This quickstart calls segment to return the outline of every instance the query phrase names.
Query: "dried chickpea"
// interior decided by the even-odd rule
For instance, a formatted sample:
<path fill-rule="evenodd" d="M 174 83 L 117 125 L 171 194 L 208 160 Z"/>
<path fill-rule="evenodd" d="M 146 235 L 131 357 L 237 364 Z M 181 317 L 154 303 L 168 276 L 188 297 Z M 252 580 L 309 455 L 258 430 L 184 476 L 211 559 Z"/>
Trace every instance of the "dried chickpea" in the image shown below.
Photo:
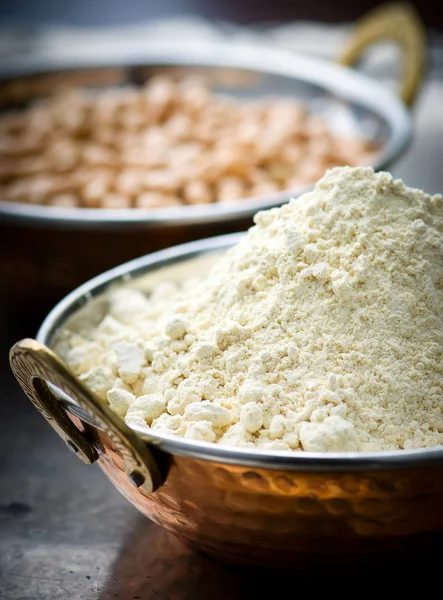
<path fill-rule="evenodd" d="M 272 180 L 280 184 L 289 178 L 294 175 L 294 164 L 279 161 L 275 160 L 277 161 L 272 161 L 267 164 L 267 170 Z"/>
<path fill-rule="evenodd" d="M 42 137 L 53 132 L 56 126 L 55 119 L 55 115 L 51 113 L 47 106 L 41 105 L 37 105 L 30 108 L 26 119 L 26 129 L 38 133 Z"/>
<path fill-rule="evenodd" d="M 101 127 L 91 130 L 90 138 L 93 142 L 101 145 L 104 147 L 108 147 L 114 149 L 119 146 L 116 137 L 116 132 L 113 123 L 106 123 Z"/>
<path fill-rule="evenodd" d="M 244 195 L 245 190 L 243 182 L 240 178 L 228 176 L 221 179 L 217 186 L 217 190 L 216 194 L 218 201 L 223 202 L 231 202 L 240 200 Z"/>
<path fill-rule="evenodd" d="M 222 201 L 230 202 L 253 196 L 269 196 L 283 189 L 305 186 L 322 176 L 326 169 L 339 164 L 370 164 L 375 148 L 365 140 L 340 138 L 329 130 L 325 121 L 289 98 L 273 98 L 257 101 L 239 100 L 213 94 L 202 76 L 188 76 L 178 80 L 165 74 L 153 77 L 141 88 L 127 87 L 89 93 L 78 90 L 60 92 L 21 112 L 0 116 L 0 181 L 5 199 L 20 202 L 46 203 L 59 206 L 108 207 L 138 207 L 151 208 Z"/>
<path fill-rule="evenodd" d="M 152 208 L 161 208 L 169 206 L 177 206 L 181 204 L 180 199 L 176 196 L 170 195 L 165 193 L 157 192 L 144 192 L 137 197 L 135 202 L 135 206 L 139 208 L 151 209 Z"/>
<path fill-rule="evenodd" d="M 255 185 L 261 183 L 265 183 L 269 181 L 269 177 L 267 171 L 263 167 L 261 168 L 251 167 L 247 174 L 247 180 L 250 184 Z"/>
<path fill-rule="evenodd" d="M 305 115 L 303 109 L 302 109 L 292 101 L 286 100 L 275 100 L 267 106 L 264 117 L 266 124 L 270 130 L 281 131 L 285 131 L 289 134 L 296 127 L 305 122 Z"/>
<path fill-rule="evenodd" d="M 227 145 L 229 146 L 216 148 L 213 155 L 214 163 L 220 165 L 222 173 L 238 176 L 246 176 L 251 167 L 251 158 L 240 145 Z"/>
<path fill-rule="evenodd" d="M 180 112 L 170 117 L 165 124 L 165 134 L 172 142 L 189 140 L 192 136 L 192 121 L 190 117 L 185 113 Z"/>
<path fill-rule="evenodd" d="M 210 187 L 206 182 L 199 180 L 192 180 L 184 187 L 184 191 L 183 193 L 185 202 L 188 204 L 205 204 L 213 202 L 214 198 Z"/>
<path fill-rule="evenodd" d="M 178 96 L 178 100 L 183 110 L 193 113 L 201 110 L 209 104 L 211 100 L 210 92 L 203 77 L 195 76 L 190 76 L 178 83 L 177 88 Z"/>
<path fill-rule="evenodd" d="M 255 142 L 255 147 L 259 161 L 268 160 L 273 160 L 280 156 L 284 146 L 290 142 L 291 133 L 283 128 L 274 128 L 269 128 L 263 132 L 263 133 Z"/>
<path fill-rule="evenodd" d="M 77 196 L 73 194 L 62 194 L 51 197 L 48 201 L 48 204 L 52 206 L 71 208 L 75 208 L 79 206 L 79 202 Z"/>
<path fill-rule="evenodd" d="M 293 142 L 286 145 L 280 149 L 280 153 L 279 157 L 285 162 L 289 163 L 293 165 L 297 165 L 302 159 L 305 153 L 303 145 L 294 143 Z"/>
<path fill-rule="evenodd" d="M 177 171 L 174 172 L 166 169 L 160 170 L 153 170 L 145 174 L 143 178 L 143 183 L 146 188 L 153 191 L 157 190 L 162 192 L 175 193 L 177 190 L 180 184 L 177 180 Z"/>
<path fill-rule="evenodd" d="M 298 189 L 306 187 L 306 183 L 305 178 L 302 177 L 298 175 L 295 175 L 295 176 L 289 179 L 285 182 L 284 189 L 291 190 L 298 190 Z"/>
<path fill-rule="evenodd" d="M 34 204 L 45 204 L 49 196 L 58 191 L 56 183 L 51 177 L 44 175 L 32 177 L 26 180 L 27 185 L 25 189 L 26 193 L 26 197 L 25 201 Z"/>
<path fill-rule="evenodd" d="M 75 136 L 79 135 L 84 131 L 88 118 L 87 112 L 88 106 L 85 96 L 78 92 L 74 91 L 66 94 L 62 94 L 54 100 L 53 111 L 55 126 Z"/>
<path fill-rule="evenodd" d="M 144 186 L 144 173 L 140 170 L 136 170 L 128 169 L 118 174 L 115 180 L 115 190 L 123 195 L 128 196 L 135 196 L 143 190 Z"/>
<path fill-rule="evenodd" d="M 210 184 L 215 183 L 225 174 L 225 165 L 215 159 L 212 152 L 208 152 L 198 157 L 194 162 L 193 167 L 193 176 L 198 179 Z"/>
<path fill-rule="evenodd" d="M 164 150 L 171 147 L 173 141 L 170 137 L 166 135 L 164 129 L 156 126 L 157 127 L 152 127 L 142 134 L 140 141 L 144 148 L 153 152 L 160 151 Z"/>
<path fill-rule="evenodd" d="M 202 144 L 191 142 L 185 142 L 171 147 L 167 152 L 165 157 L 168 163 L 173 167 L 178 167 L 178 168 L 189 165 L 198 158 L 203 151 Z"/>
<path fill-rule="evenodd" d="M 140 94 L 138 89 L 134 87 L 123 87 L 119 89 L 118 88 L 116 97 L 117 101 L 117 105 L 120 110 L 130 109 L 137 109 L 141 105 Z"/>
<path fill-rule="evenodd" d="M 305 129 L 306 133 L 309 138 L 314 138 L 316 137 L 321 138 L 325 136 L 329 136 L 330 133 L 324 121 L 318 117 L 312 116 L 306 121 Z"/>
<path fill-rule="evenodd" d="M 29 113 L 21 112 L 12 112 L 14 113 L 5 114 L 0 121 L 0 136 L 11 135 L 18 135 L 22 133 L 27 127 L 29 123 Z"/>
<path fill-rule="evenodd" d="M 255 185 L 251 188 L 248 195 L 252 197 L 258 197 L 271 196 L 277 193 L 284 187 L 280 188 L 276 183 L 269 181 L 265 182 L 262 182 Z"/>
<path fill-rule="evenodd" d="M 126 108 L 120 112 L 118 120 L 119 125 L 123 128 L 128 131 L 135 132 L 141 129 L 145 126 L 146 122 L 145 118 L 138 108 Z"/>
<path fill-rule="evenodd" d="M 300 165 L 297 171 L 297 177 L 302 185 L 308 184 L 322 177 L 326 171 L 327 167 L 324 161 L 320 158 L 313 157 L 309 157 L 309 159 L 304 159 Z"/>
<path fill-rule="evenodd" d="M 75 168 L 79 161 L 81 153 L 77 144 L 68 138 L 60 138 L 53 141 L 45 154 L 45 158 L 52 171 L 63 172 L 70 171 Z"/>
<path fill-rule="evenodd" d="M 8 182 L 18 177 L 25 177 L 41 173 L 46 171 L 48 166 L 47 160 L 42 156 L 23 156 L 25 157 L 9 158 L 5 158 L 0 164 L 0 181 Z"/>
<path fill-rule="evenodd" d="M 167 163 L 167 149 L 158 150 L 157 152 L 151 151 L 142 145 L 135 145 L 131 147 L 122 149 L 120 153 L 120 157 L 123 165 L 129 169 L 135 168 L 156 169 L 165 167 Z"/>
<path fill-rule="evenodd" d="M 121 194 L 113 193 L 107 193 L 102 197 L 101 202 L 101 208 L 123 209 L 130 208 L 132 203 L 130 198 Z"/>
<path fill-rule="evenodd" d="M 262 127 L 259 121 L 253 118 L 249 118 L 241 122 L 236 130 L 236 141 L 242 144 L 253 144 L 254 142 L 260 135 Z"/>
<path fill-rule="evenodd" d="M 142 91 L 143 101 L 143 109 L 150 123 L 156 123 L 162 120 L 175 103 L 176 95 L 176 85 L 169 77 L 159 75 L 150 79 L 148 83 Z"/>
<path fill-rule="evenodd" d="M 306 146 L 309 153 L 316 157 L 322 157 L 323 159 L 332 155 L 333 153 L 333 147 L 332 142 L 329 136 L 322 136 L 310 139 Z"/>
<path fill-rule="evenodd" d="M 111 186 L 111 178 L 110 174 L 106 172 L 95 173 L 87 183 L 81 188 L 81 196 L 82 204 L 88 207 L 96 207 L 100 206 L 103 198 L 107 193 Z"/>
<path fill-rule="evenodd" d="M 23 179 L 19 179 L 8 184 L 4 188 L 4 194 L 3 198 L 15 202 L 28 202 L 27 194 L 29 185 L 27 177 Z"/>
<path fill-rule="evenodd" d="M 31 131 L 27 131 L 19 136 L 4 136 L 0 137 L 0 155 L 7 157 L 17 157 L 36 153 L 40 151 L 41 147 L 41 140 L 39 135 Z"/>
<path fill-rule="evenodd" d="M 116 120 L 116 117 L 119 106 L 118 102 L 113 95 L 107 94 L 101 96 L 99 95 L 96 97 L 95 102 L 91 105 L 90 116 L 91 129 L 96 125 L 101 126 L 97 129 L 97 133 L 103 127 L 112 127 Z"/>
<path fill-rule="evenodd" d="M 86 144 L 80 152 L 80 160 L 85 164 L 94 167 L 99 167 L 118 166 L 118 158 L 115 152 L 107 148 L 94 144 Z"/>

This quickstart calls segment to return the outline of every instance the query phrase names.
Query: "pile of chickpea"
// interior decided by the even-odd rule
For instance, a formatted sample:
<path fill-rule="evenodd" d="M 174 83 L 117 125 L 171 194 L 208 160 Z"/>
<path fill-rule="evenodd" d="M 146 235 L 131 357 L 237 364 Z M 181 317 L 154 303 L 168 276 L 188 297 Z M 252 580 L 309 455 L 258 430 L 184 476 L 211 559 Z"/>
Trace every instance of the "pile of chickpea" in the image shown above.
<path fill-rule="evenodd" d="M 298 102 L 287 98 L 241 100 L 214 94 L 202 78 L 190 76 L 177 80 L 165 75 L 152 77 L 143 87 L 107 89 L 93 93 L 83 90 L 72 90 L 56 94 L 20 111 L 3 115 L 0 119 L 0 200 L 65 207 L 104 208 L 137 208 L 152 209 L 171 206 L 237 202 L 248 198 L 271 196 L 279 191 L 298 188 L 315 182 L 331 166 L 369 164 L 377 149 L 364 139 L 339 137 L 331 132 L 320 117 L 312 114 Z"/>

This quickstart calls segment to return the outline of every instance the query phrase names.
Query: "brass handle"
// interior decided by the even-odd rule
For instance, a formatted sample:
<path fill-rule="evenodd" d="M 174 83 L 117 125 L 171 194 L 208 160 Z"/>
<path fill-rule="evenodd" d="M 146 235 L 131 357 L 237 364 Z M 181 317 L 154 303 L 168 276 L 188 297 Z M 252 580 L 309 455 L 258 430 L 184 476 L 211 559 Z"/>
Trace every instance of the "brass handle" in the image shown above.
<path fill-rule="evenodd" d="M 355 28 L 338 58 L 338 62 L 346 66 L 354 66 L 364 51 L 375 43 L 381 41 L 392 41 L 399 45 L 403 54 L 402 75 L 399 95 L 408 107 L 412 106 L 424 76 L 426 60 L 426 36 L 420 20 L 414 8 L 407 3 L 390 3 L 377 8 L 362 18 Z"/>
<path fill-rule="evenodd" d="M 35 407 L 41 412 L 48 422 L 69 446 L 88 465 L 100 458 L 93 441 L 95 428 L 83 423 L 84 431 L 79 430 L 67 415 L 61 404 L 53 394 L 46 382 L 50 383 L 59 388 L 66 394 L 75 399 L 82 409 L 92 416 L 93 420 L 104 430 L 124 459 L 124 469 L 133 484 L 147 492 L 152 492 L 162 484 L 160 471 L 152 454 L 146 444 L 107 406 L 98 400 L 50 349 L 34 340 L 27 338 L 14 345 L 10 352 L 10 364 L 15 377 Z"/>

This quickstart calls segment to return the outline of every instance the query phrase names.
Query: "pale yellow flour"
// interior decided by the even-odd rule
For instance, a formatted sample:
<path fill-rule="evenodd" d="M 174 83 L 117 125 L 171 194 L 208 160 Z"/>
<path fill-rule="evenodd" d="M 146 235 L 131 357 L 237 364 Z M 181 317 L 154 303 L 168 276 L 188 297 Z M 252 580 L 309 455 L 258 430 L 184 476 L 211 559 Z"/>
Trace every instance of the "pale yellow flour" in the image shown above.
<path fill-rule="evenodd" d="M 256 214 L 255 225 L 242 242 L 223 257 L 205 280 L 176 289 L 173 283 L 163 284 L 147 299 L 137 291 L 120 290 L 112 296 L 108 314 L 98 327 L 71 336 L 65 359 L 80 377 L 129 424 L 141 425 L 193 439 L 254 448 L 319 451 L 362 451 L 422 447 L 443 444 L 443 320 L 443 197 L 431 197 L 368 167 L 331 169 L 314 190 L 280 208 Z"/>

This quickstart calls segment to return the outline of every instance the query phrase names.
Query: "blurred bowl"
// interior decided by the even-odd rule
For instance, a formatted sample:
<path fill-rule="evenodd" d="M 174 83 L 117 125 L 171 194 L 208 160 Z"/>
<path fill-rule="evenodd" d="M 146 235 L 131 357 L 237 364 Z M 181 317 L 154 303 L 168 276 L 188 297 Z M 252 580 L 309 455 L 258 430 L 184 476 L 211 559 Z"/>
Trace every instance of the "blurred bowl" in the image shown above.
<path fill-rule="evenodd" d="M 22 106 L 36 98 L 70 85 L 93 88 L 143 83 L 152 75 L 159 72 L 181 75 L 196 73 L 204 75 L 212 90 L 240 98 L 274 96 L 294 98 L 305 104 L 314 113 L 321 115 L 333 131 L 342 135 L 355 134 L 376 144 L 379 149 L 372 163 L 375 169 L 385 169 L 400 155 L 411 139 L 411 116 L 405 103 L 411 103 L 421 80 L 424 56 L 422 30 L 414 14 L 409 9 L 381 10 L 364 20 L 349 40 L 349 46 L 342 56 L 342 63 L 354 63 L 364 49 L 381 38 L 388 37 L 403 46 L 406 69 L 403 80 L 402 100 L 379 83 L 349 68 L 281 50 L 228 43 L 150 43 L 142 56 L 134 56 L 128 48 L 127 55 L 109 56 L 105 64 L 67 64 L 55 67 L 30 62 L 0 75 L 0 107 Z M 196 239 L 247 229 L 257 211 L 278 205 L 306 191 L 306 187 L 281 192 L 267 197 L 246 199 L 234 203 L 173 207 L 152 210 L 138 209 L 108 209 L 64 208 L 0 201 L 0 252 L 9 259 L 0 262 L 0 275 L 13 305 L 20 299 L 27 303 L 27 308 L 41 310 L 87 279 L 124 261 L 166 247 Z"/>

